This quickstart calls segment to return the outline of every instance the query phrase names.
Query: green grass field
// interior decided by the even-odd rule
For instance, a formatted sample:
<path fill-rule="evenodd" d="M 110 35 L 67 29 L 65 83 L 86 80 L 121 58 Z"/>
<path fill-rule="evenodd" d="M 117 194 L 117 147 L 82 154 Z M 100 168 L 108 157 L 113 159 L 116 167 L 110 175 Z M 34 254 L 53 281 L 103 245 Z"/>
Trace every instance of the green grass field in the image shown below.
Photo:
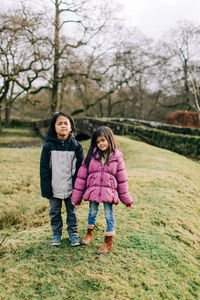
<path fill-rule="evenodd" d="M 35 129 L 27 128 L 3 128 L 1 133 L 0 136 L 0 144 L 1 148 L 3 146 L 19 147 L 23 147 L 28 145 L 32 146 L 33 145 L 38 145 L 42 144 L 42 140 L 34 130 Z"/>
<path fill-rule="evenodd" d="M 0 249 L 1 263 L 0 267 L 1 277 L 0 299 L 78 299 L 95 300 L 160 299 L 179 299 L 183 300 L 200 299 L 200 164 L 177 154 L 136 141 L 132 140 L 127 137 L 117 137 L 119 145 L 124 154 L 129 180 L 129 189 L 135 201 L 135 205 L 128 209 L 121 203 L 115 208 L 116 235 L 114 239 L 114 248 L 109 254 L 98 256 L 95 252 L 102 243 L 105 226 L 105 220 L 102 205 L 97 220 L 98 224 L 93 241 L 90 246 L 72 247 L 69 242 L 65 225 L 61 247 L 50 247 L 51 232 L 49 221 L 49 206 L 48 201 L 40 196 L 39 178 L 39 163 L 41 147 L 34 147 L 17 149 L 5 148 L 0 148 L 0 210 Z M 84 203 L 78 208 L 79 236 L 83 237 L 86 229 L 88 209 L 88 203 Z M 85 141 L 83 145 L 86 150 L 90 142 Z M 67 217 L 63 208 L 63 218 Z"/>

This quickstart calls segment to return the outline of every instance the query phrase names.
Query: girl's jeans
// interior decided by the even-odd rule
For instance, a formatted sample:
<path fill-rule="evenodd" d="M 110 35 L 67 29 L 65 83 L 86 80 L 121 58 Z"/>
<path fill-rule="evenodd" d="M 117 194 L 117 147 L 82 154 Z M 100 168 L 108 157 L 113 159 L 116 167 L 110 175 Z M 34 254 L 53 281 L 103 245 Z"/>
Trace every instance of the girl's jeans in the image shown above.
<path fill-rule="evenodd" d="M 103 206 L 104 204 L 104 210 L 107 226 L 106 232 L 111 232 L 115 230 L 114 227 L 114 218 L 113 209 L 113 205 L 109 203 L 105 203 L 104 201 Z M 96 219 L 99 207 L 99 203 L 97 202 L 90 201 L 89 204 L 89 209 L 90 207 L 88 218 L 88 225 L 95 225 L 96 223 Z"/>
<path fill-rule="evenodd" d="M 51 227 L 53 232 L 53 236 L 60 235 L 61 237 L 62 233 L 63 223 L 61 213 L 62 203 L 62 199 L 55 198 L 51 198 L 50 200 L 49 198 L 50 208 L 50 212 L 49 214 L 51 218 Z M 63 200 L 65 204 L 67 213 L 66 224 L 67 222 L 67 230 L 69 235 L 73 234 L 77 234 L 78 230 L 77 221 L 76 210 L 75 206 L 71 203 L 71 197 L 70 197 Z"/>

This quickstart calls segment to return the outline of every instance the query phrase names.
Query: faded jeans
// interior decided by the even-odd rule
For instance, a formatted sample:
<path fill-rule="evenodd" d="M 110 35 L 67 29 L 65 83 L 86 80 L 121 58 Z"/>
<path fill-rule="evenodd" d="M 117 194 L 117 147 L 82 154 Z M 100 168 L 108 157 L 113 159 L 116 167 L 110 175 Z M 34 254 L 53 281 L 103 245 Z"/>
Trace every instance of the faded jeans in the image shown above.
<path fill-rule="evenodd" d="M 107 226 L 106 232 L 112 232 L 115 230 L 114 227 L 114 220 L 113 205 L 109 203 L 105 203 L 104 201 L 103 206 L 104 204 L 104 210 Z M 89 208 L 88 221 L 88 225 L 95 225 L 96 223 L 96 219 L 98 212 L 99 207 L 99 203 L 97 202 L 90 201 L 89 204 Z"/>
<path fill-rule="evenodd" d="M 52 198 L 49 200 L 50 206 L 50 213 L 49 213 L 51 220 L 51 227 L 53 232 L 53 236 L 60 235 L 61 237 L 62 233 L 63 223 L 61 214 L 62 202 L 63 201 L 64 201 L 66 208 L 67 216 L 66 221 L 67 227 L 67 231 L 69 235 L 73 234 L 77 234 L 78 230 L 77 219 L 77 215 L 76 208 L 71 202 L 71 197 L 65 199 L 64 200 L 56 198 Z"/>

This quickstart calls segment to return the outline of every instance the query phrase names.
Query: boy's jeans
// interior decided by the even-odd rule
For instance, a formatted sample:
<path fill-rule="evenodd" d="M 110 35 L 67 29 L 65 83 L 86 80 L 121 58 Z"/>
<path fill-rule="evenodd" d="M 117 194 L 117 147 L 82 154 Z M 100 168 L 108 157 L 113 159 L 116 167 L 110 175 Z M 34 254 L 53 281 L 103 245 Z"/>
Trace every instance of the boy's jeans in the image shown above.
<path fill-rule="evenodd" d="M 104 210 L 107 226 L 106 232 L 114 232 L 114 218 L 113 209 L 113 205 L 109 203 L 105 203 L 104 201 L 103 206 L 104 204 Z M 96 219 L 99 207 L 99 203 L 97 202 L 90 201 L 89 204 L 89 209 L 90 207 L 88 218 L 88 225 L 95 225 L 96 223 Z"/>
<path fill-rule="evenodd" d="M 62 236 L 62 233 L 63 223 L 61 213 L 62 203 L 62 199 L 55 198 L 51 198 L 50 200 L 49 198 L 50 208 L 50 212 L 49 214 L 51 218 L 51 225 L 53 233 L 53 236 L 58 235 Z M 67 216 L 66 220 L 67 226 L 67 230 L 69 235 L 78 232 L 77 218 L 76 213 L 77 215 L 75 206 L 71 203 L 71 197 L 64 199 L 65 207 L 66 205 Z"/>

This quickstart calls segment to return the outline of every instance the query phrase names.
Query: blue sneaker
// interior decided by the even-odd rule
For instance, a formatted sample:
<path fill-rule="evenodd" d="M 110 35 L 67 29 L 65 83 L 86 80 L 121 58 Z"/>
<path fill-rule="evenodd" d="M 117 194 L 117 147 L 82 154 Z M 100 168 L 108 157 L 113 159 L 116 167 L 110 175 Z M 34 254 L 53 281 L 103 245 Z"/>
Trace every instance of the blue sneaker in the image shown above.
<path fill-rule="evenodd" d="M 69 236 L 70 241 L 72 246 L 76 246 L 80 245 L 80 241 L 77 234 L 75 233 L 71 234 Z"/>
<path fill-rule="evenodd" d="M 61 237 L 60 235 L 56 235 L 55 237 L 54 235 L 51 241 L 51 246 L 59 246 L 60 245 Z"/>

